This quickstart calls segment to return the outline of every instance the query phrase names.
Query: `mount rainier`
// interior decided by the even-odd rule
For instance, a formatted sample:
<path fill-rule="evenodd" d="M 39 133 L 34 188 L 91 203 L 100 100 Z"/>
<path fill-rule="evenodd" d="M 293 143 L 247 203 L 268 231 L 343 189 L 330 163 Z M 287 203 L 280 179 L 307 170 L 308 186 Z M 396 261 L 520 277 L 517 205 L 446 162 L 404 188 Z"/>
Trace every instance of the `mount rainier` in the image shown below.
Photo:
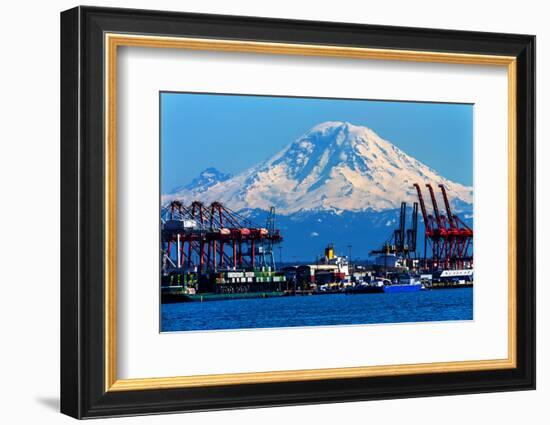
<path fill-rule="evenodd" d="M 207 203 L 220 201 L 233 210 L 238 211 L 261 223 L 270 207 L 275 206 L 277 214 L 277 226 L 283 234 L 285 258 L 311 259 L 320 252 L 324 244 L 334 242 L 342 254 L 346 246 L 353 245 L 354 257 L 366 258 L 369 251 L 388 239 L 397 221 L 401 202 L 406 201 L 409 205 L 418 200 L 413 183 L 430 183 L 435 187 L 440 183 L 446 187 L 453 209 L 471 223 L 473 188 L 451 181 L 404 152 L 388 141 L 381 138 L 371 129 L 344 122 L 325 122 L 314 127 L 269 159 L 234 176 L 209 168 L 187 185 L 176 188 L 170 193 L 162 196 L 163 203 L 178 198 L 187 203 L 197 200 Z M 423 241 L 423 236 L 419 233 L 419 241 Z"/>

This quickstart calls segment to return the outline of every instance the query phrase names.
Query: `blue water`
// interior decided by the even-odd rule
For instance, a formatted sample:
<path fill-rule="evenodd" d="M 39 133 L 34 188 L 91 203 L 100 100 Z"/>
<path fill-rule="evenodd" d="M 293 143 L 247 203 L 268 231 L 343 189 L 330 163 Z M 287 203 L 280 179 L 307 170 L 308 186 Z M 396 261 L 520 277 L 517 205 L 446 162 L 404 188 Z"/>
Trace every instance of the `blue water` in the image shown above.
<path fill-rule="evenodd" d="M 174 331 L 238 329 L 308 326 L 395 323 L 458 320 L 473 320 L 473 288 L 459 289 L 445 289 L 407 293 L 360 294 L 353 295 L 337 294 L 332 295 L 283 297 L 183 303 L 161 304 L 161 332 Z"/>

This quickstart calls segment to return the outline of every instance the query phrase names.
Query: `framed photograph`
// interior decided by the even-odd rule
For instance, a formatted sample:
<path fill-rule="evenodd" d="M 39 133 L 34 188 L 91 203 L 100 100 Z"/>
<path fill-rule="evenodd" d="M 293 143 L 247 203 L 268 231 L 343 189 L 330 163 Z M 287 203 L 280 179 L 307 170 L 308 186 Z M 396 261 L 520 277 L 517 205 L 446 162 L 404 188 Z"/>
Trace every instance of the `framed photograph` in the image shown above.
<path fill-rule="evenodd" d="M 535 389 L 535 116 L 535 36 L 87 7 L 78 7 L 61 13 L 61 161 L 62 165 L 61 412 L 80 418 Z"/>

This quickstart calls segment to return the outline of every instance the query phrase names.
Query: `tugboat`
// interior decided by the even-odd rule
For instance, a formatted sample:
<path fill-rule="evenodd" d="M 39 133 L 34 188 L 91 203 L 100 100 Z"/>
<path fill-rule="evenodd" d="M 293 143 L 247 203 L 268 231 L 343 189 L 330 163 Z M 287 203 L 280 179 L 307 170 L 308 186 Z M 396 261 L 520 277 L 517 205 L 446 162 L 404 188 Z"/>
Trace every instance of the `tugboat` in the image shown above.
<path fill-rule="evenodd" d="M 416 292 L 425 289 L 419 278 L 409 275 L 403 275 L 399 277 L 399 282 L 388 285 L 384 285 L 384 292 L 388 293 L 407 292 Z"/>
<path fill-rule="evenodd" d="M 368 283 L 363 283 L 347 290 L 347 293 L 355 294 L 374 293 L 389 293 L 412 292 L 416 292 L 424 289 L 423 285 L 418 278 L 409 275 L 405 275 L 400 277 L 398 281 L 393 282 L 389 279 L 385 278 L 376 278 L 372 281 Z"/>

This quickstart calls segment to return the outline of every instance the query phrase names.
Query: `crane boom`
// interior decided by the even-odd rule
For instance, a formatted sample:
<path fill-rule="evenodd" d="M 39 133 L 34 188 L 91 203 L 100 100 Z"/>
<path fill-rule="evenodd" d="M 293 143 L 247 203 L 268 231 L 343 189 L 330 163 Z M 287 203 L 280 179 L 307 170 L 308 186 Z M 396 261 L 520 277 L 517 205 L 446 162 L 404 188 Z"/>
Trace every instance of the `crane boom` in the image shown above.
<path fill-rule="evenodd" d="M 421 190 L 419 184 L 415 183 L 412 185 L 416 188 L 423 218 L 425 225 L 426 229 L 431 232 L 432 231 L 430 217 L 428 216 L 425 204 Z"/>
<path fill-rule="evenodd" d="M 433 209 L 436 221 L 438 228 L 443 229 L 445 228 L 438 206 L 437 201 L 435 197 L 435 194 L 431 185 L 432 184 L 426 184 L 427 189 L 428 188 L 430 195 L 433 207 Z"/>
<path fill-rule="evenodd" d="M 447 215 L 449 223 L 452 226 L 450 227 L 454 229 L 457 227 L 456 224 L 454 215 L 452 213 L 446 190 L 443 184 L 439 184 L 439 188 L 440 188 L 442 193 L 445 205 Z"/>
<path fill-rule="evenodd" d="M 405 238 L 405 232 L 406 210 L 406 202 L 402 202 L 401 205 L 400 217 L 399 236 L 399 241 L 396 241 L 396 242 L 401 250 L 404 248 Z"/>
<path fill-rule="evenodd" d="M 414 252 L 416 251 L 417 234 L 418 220 L 418 203 L 414 202 L 413 206 L 412 221 L 412 241 L 410 249 Z"/>

